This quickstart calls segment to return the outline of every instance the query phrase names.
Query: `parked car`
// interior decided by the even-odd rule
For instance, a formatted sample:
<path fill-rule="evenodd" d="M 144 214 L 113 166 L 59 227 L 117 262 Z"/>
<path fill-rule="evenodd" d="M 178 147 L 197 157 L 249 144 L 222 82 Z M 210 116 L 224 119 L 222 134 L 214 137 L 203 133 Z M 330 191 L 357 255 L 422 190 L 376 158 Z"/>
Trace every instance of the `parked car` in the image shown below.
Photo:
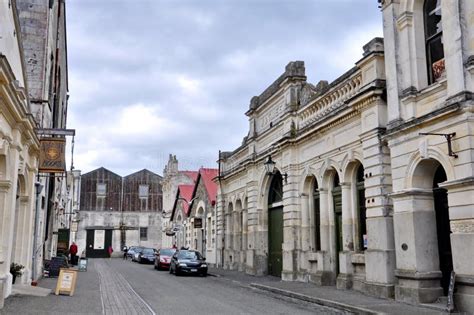
<path fill-rule="evenodd" d="M 171 260 L 169 272 L 173 273 L 177 276 L 184 273 L 191 274 L 199 274 L 203 276 L 207 276 L 208 267 L 204 257 L 202 256 L 200 252 L 193 250 L 179 250 L 174 253 Z"/>
<path fill-rule="evenodd" d="M 142 250 L 136 253 L 136 257 L 135 260 L 139 263 L 154 263 L 156 250 L 152 248 L 143 248 Z"/>
<path fill-rule="evenodd" d="M 127 258 L 131 258 L 132 260 L 133 261 L 135 253 L 138 248 L 142 248 L 139 246 L 130 246 L 127 253 Z"/>
<path fill-rule="evenodd" d="M 155 257 L 154 268 L 158 270 L 163 269 L 164 269 L 168 270 L 170 266 L 170 262 L 172 257 L 176 251 L 176 249 L 174 248 L 163 248 L 159 250 L 158 250 Z"/>

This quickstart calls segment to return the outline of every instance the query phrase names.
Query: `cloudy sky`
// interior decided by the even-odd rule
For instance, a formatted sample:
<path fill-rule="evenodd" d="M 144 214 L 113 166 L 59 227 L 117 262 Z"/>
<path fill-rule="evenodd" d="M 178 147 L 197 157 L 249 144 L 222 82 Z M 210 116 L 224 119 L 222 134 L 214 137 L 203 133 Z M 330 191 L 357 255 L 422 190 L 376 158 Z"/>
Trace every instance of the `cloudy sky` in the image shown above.
<path fill-rule="evenodd" d="M 362 56 L 362 46 L 375 36 L 382 36 L 382 19 L 375 0 L 77 0 L 67 1 L 68 58 L 69 66 L 69 98 L 68 128 L 76 128 L 74 165 L 84 173 L 103 166 L 123 176 L 146 167 L 161 175 L 169 153 L 176 154 L 180 162 L 180 169 L 196 169 L 201 166 L 215 167 L 219 149 L 229 152 L 239 146 L 249 127 L 245 114 L 252 96 L 259 94 L 281 74 L 289 61 L 304 60 L 309 82 L 316 83 L 320 80 L 332 81 L 354 65 Z"/>

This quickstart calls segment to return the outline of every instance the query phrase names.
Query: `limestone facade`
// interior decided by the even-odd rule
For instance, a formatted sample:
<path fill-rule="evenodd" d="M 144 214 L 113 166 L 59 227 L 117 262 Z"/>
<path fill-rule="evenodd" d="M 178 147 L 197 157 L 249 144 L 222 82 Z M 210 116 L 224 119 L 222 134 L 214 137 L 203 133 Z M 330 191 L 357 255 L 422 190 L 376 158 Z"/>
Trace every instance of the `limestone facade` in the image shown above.
<path fill-rule="evenodd" d="M 290 62 L 281 76 L 259 96 L 252 98 L 247 115 L 249 119 L 249 132 L 242 146 L 232 152 L 223 152 L 220 157 L 221 173 L 219 185 L 217 220 L 218 227 L 217 234 L 220 262 L 225 268 L 243 270 L 253 275 L 274 274 L 285 280 L 311 281 L 315 283 L 375 292 L 388 297 L 394 290 L 394 256 L 391 205 L 388 195 L 391 190 L 389 157 L 388 148 L 381 139 L 386 122 L 385 79 L 383 40 L 376 38 L 364 47 L 364 56 L 354 67 L 330 84 L 322 80 L 315 86 L 306 81 L 304 63 L 300 61 Z M 275 232 L 269 214 L 275 209 L 282 211 L 281 225 Z M 270 157 L 276 164 L 276 171 L 271 174 L 265 173 L 264 162 Z M 281 241 L 275 250 L 271 234 Z"/>
<path fill-rule="evenodd" d="M 8 297 L 11 293 L 12 285 L 12 276 L 10 272 L 10 264 L 14 262 L 25 266 L 23 275 L 15 282 L 25 284 L 31 280 L 35 202 L 35 176 L 37 172 L 39 153 L 39 140 L 34 131 L 35 123 L 31 115 L 31 109 L 27 91 L 26 70 L 21 43 L 21 34 L 16 2 L 2 1 L 0 5 L 0 308 L 3 307 L 4 298 Z"/>
<path fill-rule="evenodd" d="M 450 272 L 454 270 L 456 274 L 455 304 L 459 310 L 474 312 L 474 186 L 473 82 L 474 78 L 474 2 L 469 0 L 451 1 L 447 0 L 435 1 L 408 0 L 392 1 L 385 0 L 382 4 L 386 53 L 386 66 L 388 109 L 388 124 L 385 138 L 390 150 L 393 190 L 392 197 L 394 209 L 394 236 L 396 255 L 395 277 L 398 281 L 394 291 L 396 299 L 414 303 L 424 303 L 436 301 L 440 296 L 446 295 Z M 451 144 L 451 150 L 448 146 L 449 136 Z"/>

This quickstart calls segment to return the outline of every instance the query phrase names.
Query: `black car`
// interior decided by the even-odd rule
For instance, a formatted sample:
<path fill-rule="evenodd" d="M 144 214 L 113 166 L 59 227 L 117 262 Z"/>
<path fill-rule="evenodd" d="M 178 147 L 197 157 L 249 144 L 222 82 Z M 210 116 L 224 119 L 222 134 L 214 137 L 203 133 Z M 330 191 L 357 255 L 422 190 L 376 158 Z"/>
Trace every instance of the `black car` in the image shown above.
<path fill-rule="evenodd" d="M 175 252 L 171 259 L 170 266 L 170 273 L 175 273 L 176 276 L 186 273 L 189 274 L 198 274 L 203 276 L 207 276 L 208 267 L 204 257 L 197 251 L 193 250 L 180 250 Z"/>
<path fill-rule="evenodd" d="M 137 251 L 135 255 L 135 260 L 140 263 L 154 263 L 155 261 L 155 255 L 156 251 L 152 248 L 142 248 L 142 250 L 141 251 Z"/>

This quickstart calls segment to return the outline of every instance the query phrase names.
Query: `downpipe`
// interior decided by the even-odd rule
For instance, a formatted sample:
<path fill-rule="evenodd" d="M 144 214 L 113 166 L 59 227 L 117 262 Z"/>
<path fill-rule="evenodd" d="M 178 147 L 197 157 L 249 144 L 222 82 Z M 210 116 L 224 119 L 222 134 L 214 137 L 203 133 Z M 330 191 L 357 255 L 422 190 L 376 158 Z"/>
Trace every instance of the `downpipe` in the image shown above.
<path fill-rule="evenodd" d="M 37 230 L 39 225 L 39 221 L 40 215 L 39 216 L 40 206 L 40 195 L 42 191 L 43 187 L 43 186 L 40 182 L 36 182 L 35 185 L 36 191 L 36 195 L 35 218 L 33 234 L 33 243 L 32 264 L 32 285 L 36 285 L 37 273 L 37 265 L 36 267 L 37 261 L 36 257 L 37 251 L 37 243 L 38 235 Z"/>

